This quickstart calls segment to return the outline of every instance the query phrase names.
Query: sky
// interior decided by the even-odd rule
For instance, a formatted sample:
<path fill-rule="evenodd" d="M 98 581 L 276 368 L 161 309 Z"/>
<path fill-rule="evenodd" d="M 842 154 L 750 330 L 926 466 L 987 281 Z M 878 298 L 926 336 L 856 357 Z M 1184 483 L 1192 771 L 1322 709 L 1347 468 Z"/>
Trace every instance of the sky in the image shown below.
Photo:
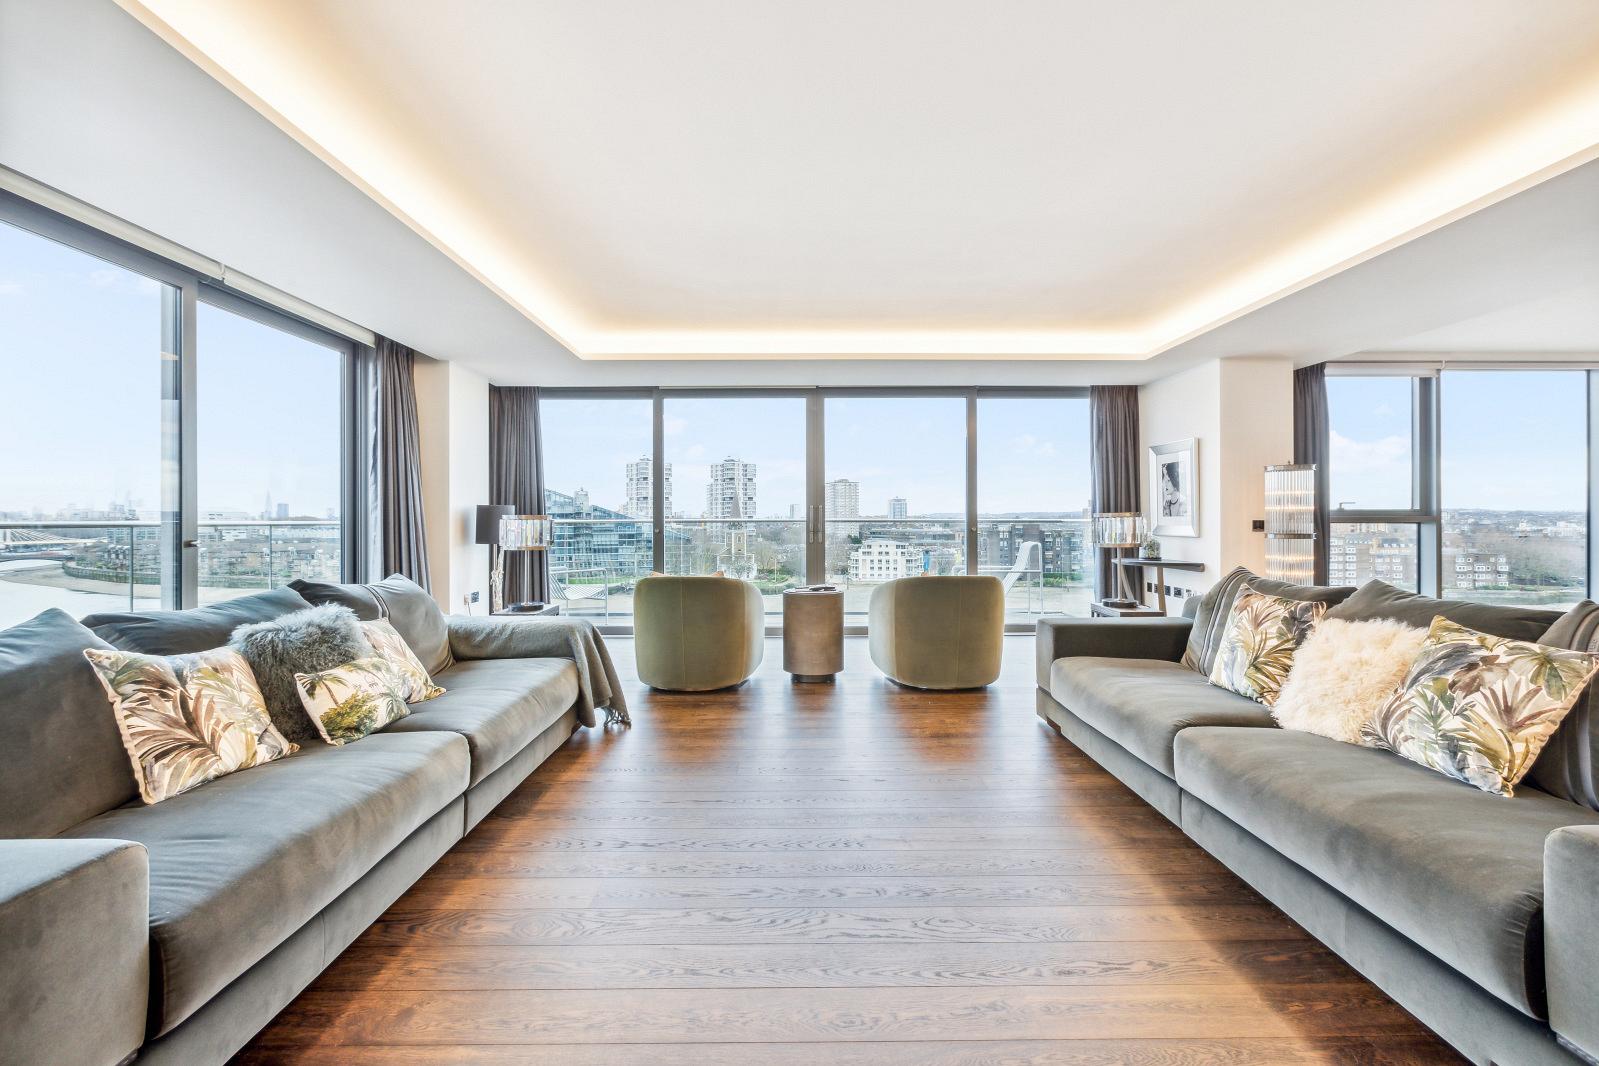
<path fill-rule="evenodd" d="M 1441 374 L 1441 501 L 1446 509 L 1585 511 L 1587 504 L 1587 395 L 1584 371 L 1460 371 Z M 1403 377 L 1332 377 L 1328 378 L 1331 449 L 1331 504 L 1363 508 L 1410 507 L 1411 459 L 1411 380 Z"/>
<path fill-rule="evenodd" d="M 0 426 L 0 511 L 53 512 L 70 506 L 100 510 L 114 502 L 154 510 L 161 507 L 161 283 L 0 222 L 0 376 L 7 400 Z M 269 495 L 298 515 L 324 516 L 340 507 L 340 358 L 336 352 L 202 303 L 197 322 L 197 421 L 199 510 L 260 514 Z"/>
<path fill-rule="evenodd" d="M 829 397 L 825 403 L 825 477 L 859 481 L 861 513 L 885 515 L 892 496 L 906 497 L 910 515 L 965 513 L 965 399 L 958 397 Z M 787 518 L 793 504 L 802 518 L 805 500 L 805 400 L 797 397 L 667 398 L 664 402 L 665 461 L 672 466 L 674 511 L 690 518 L 703 515 L 709 464 L 730 457 L 757 464 L 758 516 Z M 1005 397 L 978 401 L 979 511 L 985 513 L 1039 511 L 1079 513 L 1089 505 L 1089 435 L 1086 399 Z M 625 496 L 625 464 L 650 454 L 650 401 L 548 398 L 540 402 L 547 486 L 563 493 L 587 488 L 593 503 L 619 510 Z"/>

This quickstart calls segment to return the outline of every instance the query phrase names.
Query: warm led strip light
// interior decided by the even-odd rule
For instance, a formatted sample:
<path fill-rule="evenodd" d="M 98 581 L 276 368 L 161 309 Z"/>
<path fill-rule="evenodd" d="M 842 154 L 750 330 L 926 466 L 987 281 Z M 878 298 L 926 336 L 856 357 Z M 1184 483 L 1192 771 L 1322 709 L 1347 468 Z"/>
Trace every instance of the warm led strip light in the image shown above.
<path fill-rule="evenodd" d="M 1396 189 L 1142 328 L 1134 331 L 832 330 L 606 330 L 586 321 L 560 297 L 556 284 L 532 270 L 489 218 L 458 200 L 424 155 L 380 138 L 345 104 L 326 73 L 337 65 L 290 49 L 271 49 L 269 28 L 233 21 L 234 11 L 199 0 L 117 0 L 119 5 L 205 70 L 582 359 L 884 358 L 889 359 L 1145 359 L 1599 156 L 1599 74 L 1560 101 Z"/>

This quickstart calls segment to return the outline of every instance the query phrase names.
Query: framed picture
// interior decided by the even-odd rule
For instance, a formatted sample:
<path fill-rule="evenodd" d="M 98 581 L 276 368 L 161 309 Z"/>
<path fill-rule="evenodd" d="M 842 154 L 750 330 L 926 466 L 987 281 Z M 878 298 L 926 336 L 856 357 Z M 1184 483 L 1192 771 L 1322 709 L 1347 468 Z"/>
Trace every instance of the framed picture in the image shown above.
<path fill-rule="evenodd" d="M 1197 438 L 1183 440 L 1149 447 L 1149 483 L 1152 496 L 1150 510 L 1151 530 L 1155 536 L 1199 537 Z"/>

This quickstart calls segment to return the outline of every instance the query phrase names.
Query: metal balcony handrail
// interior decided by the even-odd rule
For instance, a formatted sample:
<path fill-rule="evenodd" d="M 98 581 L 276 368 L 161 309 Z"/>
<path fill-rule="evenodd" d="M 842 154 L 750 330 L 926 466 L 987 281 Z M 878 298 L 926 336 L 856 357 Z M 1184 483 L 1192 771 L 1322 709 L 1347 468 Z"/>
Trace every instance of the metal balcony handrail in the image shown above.
<path fill-rule="evenodd" d="M 118 519 L 97 520 L 50 520 L 28 521 L 0 520 L 0 529 L 96 529 L 159 528 L 176 523 L 158 520 Z M 245 519 L 235 520 L 207 519 L 196 522 L 199 527 L 222 528 L 241 527 L 336 527 L 341 525 L 340 519 Z"/>

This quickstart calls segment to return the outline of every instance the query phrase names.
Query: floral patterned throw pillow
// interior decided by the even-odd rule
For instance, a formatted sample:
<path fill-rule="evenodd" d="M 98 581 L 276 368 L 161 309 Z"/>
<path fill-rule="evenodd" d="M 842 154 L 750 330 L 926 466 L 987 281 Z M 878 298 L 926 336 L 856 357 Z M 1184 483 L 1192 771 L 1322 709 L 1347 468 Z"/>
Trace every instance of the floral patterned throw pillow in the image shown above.
<path fill-rule="evenodd" d="M 422 702 L 444 694 L 445 690 L 434 683 L 423 664 L 399 633 L 386 618 L 361 622 L 362 631 L 378 657 L 388 662 L 402 686 L 402 698 L 408 703 Z"/>
<path fill-rule="evenodd" d="M 1379 711 L 1363 731 L 1363 741 L 1494 794 L 1509 797 L 1599 667 L 1599 656 L 1489 635 L 1436 616 L 1400 690 Z"/>
<path fill-rule="evenodd" d="M 167 657 L 101 649 L 85 649 L 84 653 L 108 694 L 142 799 L 149 804 L 158 803 L 204 783 L 245 768 L 273 761 L 297 750 L 272 724 L 263 696 L 245 659 L 236 651 L 224 648 L 188 655 Z"/>
<path fill-rule="evenodd" d="M 309 674 L 297 673 L 295 677 L 302 701 L 318 731 L 328 743 L 337 746 L 361 739 L 378 729 L 410 714 L 405 698 L 406 682 L 387 659 L 375 656 L 356 660 L 330 670 Z"/>
<path fill-rule="evenodd" d="M 1270 706 L 1274 704 L 1291 668 L 1296 649 L 1306 639 L 1328 609 L 1328 603 L 1288 599 L 1256 592 L 1246 586 L 1235 598 L 1229 617 L 1228 625 L 1209 677 L 1211 683 Z"/>

